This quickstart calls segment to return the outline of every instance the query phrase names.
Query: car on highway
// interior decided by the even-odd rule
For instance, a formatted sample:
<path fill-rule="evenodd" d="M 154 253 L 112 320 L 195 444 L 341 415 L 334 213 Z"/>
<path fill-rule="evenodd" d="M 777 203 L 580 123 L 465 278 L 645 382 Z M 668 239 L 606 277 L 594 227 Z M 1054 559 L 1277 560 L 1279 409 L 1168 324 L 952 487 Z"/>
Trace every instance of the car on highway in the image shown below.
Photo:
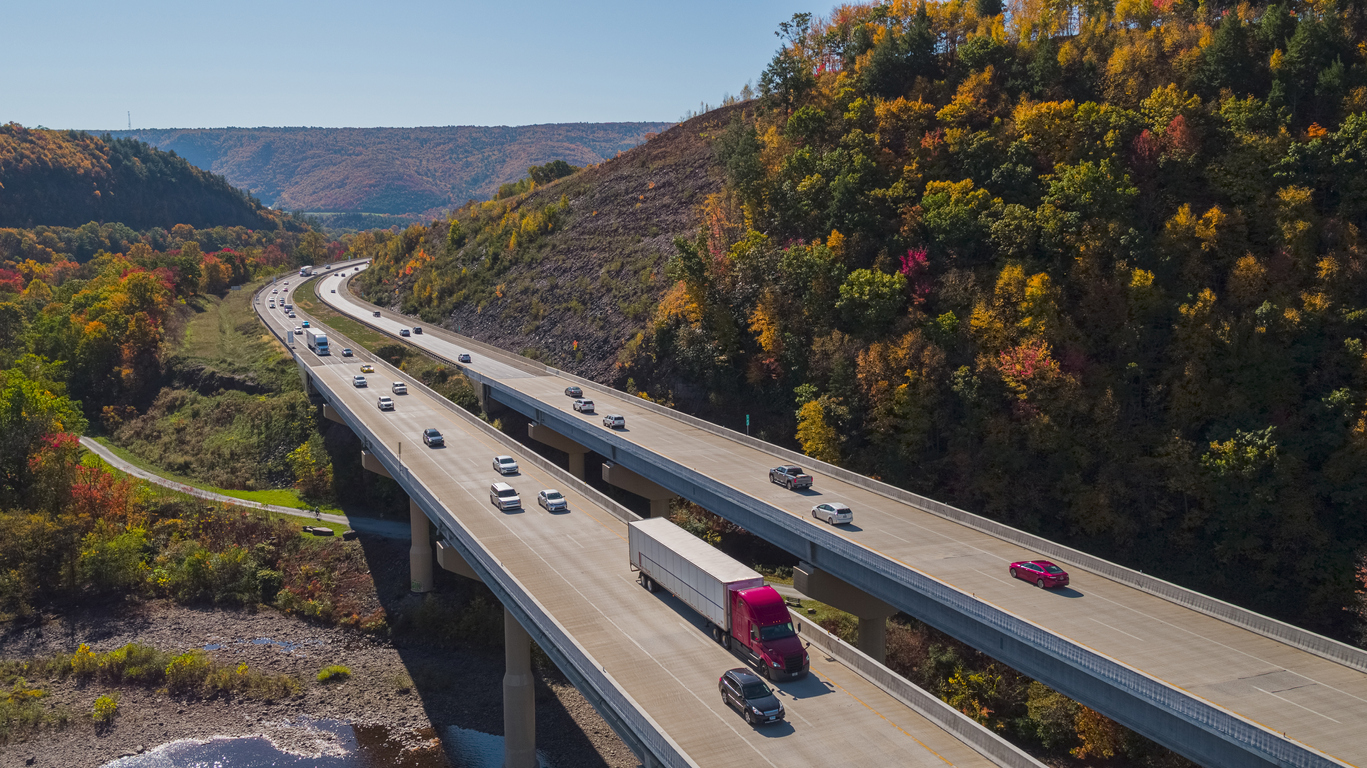
<path fill-rule="evenodd" d="M 510 456 L 503 455 L 499 456 L 495 456 L 493 460 L 493 468 L 501 474 L 515 474 L 519 472 L 519 468 L 515 459 Z"/>
<path fill-rule="evenodd" d="M 268 303 L 268 308 L 272 309 L 275 308 L 275 304 L 274 300 L 270 300 Z"/>
<path fill-rule="evenodd" d="M 393 382 L 392 387 L 392 391 L 394 394 L 405 395 L 407 394 L 406 384 L 403 382 Z"/>
<path fill-rule="evenodd" d="M 365 376 L 355 375 L 353 378 L 353 386 L 357 388 L 364 388 L 368 386 Z"/>
<path fill-rule="evenodd" d="M 567 509 L 567 500 L 558 490 L 552 489 L 547 489 L 539 492 L 537 499 L 539 505 L 549 511 L 559 511 Z"/>
<path fill-rule="evenodd" d="M 373 311 L 373 316 L 377 318 L 382 316 L 380 311 Z"/>
<path fill-rule="evenodd" d="M 1020 561 L 1010 564 L 1009 571 L 1011 576 L 1031 583 L 1042 589 L 1066 586 L 1070 583 L 1068 573 L 1058 566 L 1047 560 L 1033 560 L 1031 561 Z"/>
<path fill-rule="evenodd" d="M 440 432 L 434 428 L 428 428 L 423 431 L 422 439 L 424 443 L 430 447 L 439 447 L 444 446 L 444 438 Z"/>
<path fill-rule="evenodd" d="M 829 502 L 816 505 L 812 509 L 812 516 L 817 519 L 822 520 L 832 525 L 848 524 L 853 522 L 853 512 L 847 505 L 837 502 Z"/>
<path fill-rule="evenodd" d="M 497 507 L 502 510 L 513 509 L 517 509 L 521 507 L 520 498 L 514 488 L 507 484 L 502 482 L 498 482 L 490 485 L 490 501 Z"/>
<path fill-rule="evenodd" d="M 411 335 L 409 328 L 404 328 L 399 331 L 401 337 L 408 337 Z"/>
<path fill-rule="evenodd" d="M 275 295 L 279 293 L 279 290 L 277 289 L 273 289 L 272 291 L 272 295 Z"/>
<path fill-rule="evenodd" d="M 292 311 L 287 311 L 287 317 L 290 319 L 296 319 L 296 314 Z"/>
<path fill-rule="evenodd" d="M 302 322 L 302 326 L 303 328 L 307 328 L 311 327 L 309 321 L 306 320 Z"/>
<path fill-rule="evenodd" d="M 583 394 L 582 388 L 578 386 L 569 386 L 564 391 L 565 395 L 572 398 L 582 398 Z"/>
<path fill-rule="evenodd" d="M 814 479 L 805 473 L 800 467 L 792 465 L 784 465 L 769 470 L 769 476 L 770 482 L 782 485 L 790 490 L 811 488 Z"/>
<path fill-rule="evenodd" d="M 362 373 L 374 373 L 374 365 L 366 363 L 361 365 L 360 369 Z"/>
<path fill-rule="evenodd" d="M 334 294 L 336 293 L 336 290 L 332 288 L 330 292 Z"/>
<path fill-rule="evenodd" d="M 416 326 L 412 328 L 413 334 L 418 335 L 422 335 L 422 327 Z"/>
<path fill-rule="evenodd" d="M 610 414 L 603 417 L 603 425 L 611 429 L 625 428 L 625 421 L 624 416 L 616 414 Z"/>
<path fill-rule="evenodd" d="M 377 402 L 378 408 L 383 411 L 390 410 L 394 410 L 394 401 L 388 396 L 383 395 L 378 397 Z"/>
<path fill-rule="evenodd" d="M 585 399 L 581 398 L 574 401 L 572 406 L 575 411 L 585 413 L 590 413 L 594 412 L 595 406 L 593 401 L 589 399 Z"/>
<path fill-rule="evenodd" d="M 755 725 L 784 721 L 785 713 L 784 707 L 765 682 L 747 668 L 734 668 L 724 673 L 719 680 L 719 688 L 724 704 L 740 711 L 750 725 Z"/>
<path fill-rule="evenodd" d="M 347 357 L 352 357 L 354 352 L 349 348 L 343 348 L 341 351 L 342 356 Z"/>
<path fill-rule="evenodd" d="M 467 353 L 459 353 L 458 356 L 458 362 L 468 364 L 472 362 L 471 354 Z"/>
<path fill-rule="evenodd" d="M 295 335 L 302 335 L 303 331 L 302 327 L 296 326 L 293 331 Z"/>

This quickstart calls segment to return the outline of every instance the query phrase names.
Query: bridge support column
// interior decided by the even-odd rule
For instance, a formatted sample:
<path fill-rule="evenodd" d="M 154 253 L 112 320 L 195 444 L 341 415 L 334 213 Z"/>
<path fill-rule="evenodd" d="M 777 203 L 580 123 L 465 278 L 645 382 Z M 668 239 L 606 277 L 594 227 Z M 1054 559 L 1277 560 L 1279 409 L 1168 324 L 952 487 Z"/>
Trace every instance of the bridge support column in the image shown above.
<path fill-rule="evenodd" d="M 580 480 L 585 480 L 585 457 L 588 449 L 541 424 L 532 423 L 528 424 L 528 435 L 531 439 L 567 453 L 569 458 L 569 472 Z"/>
<path fill-rule="evenodd" d="M 339 413 L 326 402 L 324 402 L 322 406 L 322 412 L 325 419 L 337 423 L 346 425 L 346 423 Z"/>
<path fill-rule="evenodd" d="M 436 545 L 436 561 L 443 569 L 477 581 L 483 581 L 478 575 L 461 556 L 457 550 L 444 542 L 438 541 Z"/>
<path fill-rule="evenodd" d="M 644 497 L 650 501 L 650 518 L 668 516 L 670 501 L 675 498 L 676 494 L 622 466 L 607 462 L 602 465 L 602 479 L 609 484 L 627 491 Z"/>
<path fill-rule="evenodd" d="M 362 465 L 364 469 L 387 478 L 393 479 L 392 475 L 376 457 L 368 451 L 362 450 Z"/>
<path fill-rule="evenodd" d="M 425 514 L 414 501 L 410 499 L 411 546 L 410 551 L 410 592 L 419 594 L 429 592 L 433 589 L 433 554 L 429 536 L 429 521 Z"/>
<path fill-rule="evenodd" d="M 535 744 L 535 708 L 533 682 L 531 671 L 530 636 L 505 606 L 505 674 L 503 682 L 505 759 L 503 768 L 537 768 Z"/>
<path fill-rule="evenodd" d="M 885 660 L 886 646 L 886 620 L 898 611 L 888 604 L 817 568 L 806 562 L 800 562 L 793 572 L 795 589 L 813 599 L 855 615 L 858 619 L 858 636 L 856 647 L 867 655 L 881 663 Z"/>
<path fill-rule="evenodd" d="M 505 410 L 506 406 L 494 400 L 489 385 L 476 382 L 476 388 L 475 386 L 477 399 L 483 413 L 488 416 L 493 416 Z"/>

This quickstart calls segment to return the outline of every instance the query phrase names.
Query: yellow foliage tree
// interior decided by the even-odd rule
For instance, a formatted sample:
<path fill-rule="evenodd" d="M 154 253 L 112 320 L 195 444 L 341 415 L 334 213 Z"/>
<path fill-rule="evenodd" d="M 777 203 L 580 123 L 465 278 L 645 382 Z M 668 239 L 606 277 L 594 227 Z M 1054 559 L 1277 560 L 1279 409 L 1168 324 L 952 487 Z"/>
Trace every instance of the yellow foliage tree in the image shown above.
<path fill-rule="evenodd" d="M 820 400 L 813 400 L 803 405 L 799 411 L 796 436 L 805 454 L 817 460 L 835 463 L 839 461 L 842 439 L 829 417 L 825 404 Z"/>

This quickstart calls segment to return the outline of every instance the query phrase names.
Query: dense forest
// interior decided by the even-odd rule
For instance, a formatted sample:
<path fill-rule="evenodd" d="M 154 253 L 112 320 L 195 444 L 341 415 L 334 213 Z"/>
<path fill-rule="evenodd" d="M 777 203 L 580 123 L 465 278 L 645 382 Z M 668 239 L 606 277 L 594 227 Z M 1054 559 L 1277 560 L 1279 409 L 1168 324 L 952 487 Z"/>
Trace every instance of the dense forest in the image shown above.
<path fill-rule="evenodd" d="M 194 227 L 241 226 L 258 230 L 285 227 L 284 218 L 229 184 L 223 178 L 200 169 L 172 153 L 163 152 L 133 139 L 98 138 L 82 132 L 30 129 L 11 122 L 0 128 L 0 227 L 62 226 L 77 227 L 90 222 L 118 222 L 133 229 L 170 228 L 178 224 Z"/>
<path fill-rule="evenodd" d="M 579 167 L 600 162 L 636 145 L 653 133 L 668 127 L 668 123 L 584 123 L 510 127 L 334 128 L 245 128 L 114 131 L 113 135 L 131 137 L 179 154 L 201 168 L 218 173 L 277 208 L 300 211 L 387 214 L 418 214 L 435 210 L 436 214 L 470 199 L 492 198 L 501 185 L 516 181 L 527 167 L 561 159 Z"/>
<path fill-rule="evenodd" d="M 821 20 L 802 13 L 780 27 L 781 47 L 760 77 L 761 96 L 708 135 L 726 188 L 699 201 L 702 226 L 677 243 L 658 283 L 641 276 L 658 301 L 620 354 L 613 382 L 734 426 L 751 413 L 765 437 L 1336 637 L 1361 642 L 1362 563 L 1367 504 L 1367 266 L 1359 233 L 1367 217 L 1361 172 L 1367 151 L 1367 15 L 1331 4 L 1120 3 L 1067 6 L 981 3 L 848 5 Z M 573 193 L 535 207 L 465 208 L 437 227 L 392 241 L 369 280 L 371 295 L 425 314 L 460 315 L 462 293 L 487 315 L 528 299 L 499 277 L 543 257 L 590 216 Z M 622 275 L 593 266 L 539 287 L 562 301 L 583 300 Z M 573 370 L 575 353 L 556 347 L 546 356 Z M 592 216 L 619 215 L 637 202 L 630 198 Z"/>

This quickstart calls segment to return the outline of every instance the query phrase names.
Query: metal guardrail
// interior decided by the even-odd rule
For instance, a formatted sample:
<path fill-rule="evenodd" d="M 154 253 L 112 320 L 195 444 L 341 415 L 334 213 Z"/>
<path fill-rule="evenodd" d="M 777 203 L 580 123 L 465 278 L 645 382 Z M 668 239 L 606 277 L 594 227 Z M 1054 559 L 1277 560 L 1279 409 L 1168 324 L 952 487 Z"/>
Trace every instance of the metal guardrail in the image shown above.
<path fill-rule="evenodd" d="M 331 389 L 327 383 L 315 378 L 312 383 L 357 433 L 367 448 L 443 530 L 446 541 L 456 547 L 463 558 L 554 660 L 559 668 L 573 679 L 578 678 L 581 690 L 593 690 L 613 720 L 622 724 L 644 752 L 643 759 L 654 758 L 661 766 L 698 766 L 679 746 L 589 654 L 515 577 L 478 540 L 399 459 Z M 311 368 L 300 359 L 298 350 L 290 349 L 296 364 Z M 266 323 L 272 333 L 285 342 L 275 327 Z M 439 402 L 450 402 L 437 394 Z M 486 428 L 493 428 L 475 420 Z"/>
<path fill-rule="evenodd" d="M 1360 671 L 1367 672 L 1367 651 L 1254 612 L 1215 598 L 923 496 L 867 477 L 641 398 L 632 398 L 633 403 L 648 410 L 771 455 L 787 463 L 800 464 L 860 488 L 1044 555 L 1190 609 Z M 586 378 L 509 353 L 497 347 L 440 328 L 442 333 L 455 335 L 464 343 L 498 357 L 503 362 L 530 370 L 559 376 L 611 397 L 627 398 L 632 396 Z"/>
<path fill-rule="evenodd" d="M 689 467 L 628 442 L 618 435 L 603 433 L 594 436 L 611 446 L 616 457 L 629 456 L 638 466 L 658 468 L 661 478 L 674 478 L 697 489 L 705 489 L 722 501 L 763 515 L 765 520 L 790 536 L 808 541 L 874 577 L 862 581 L 840 573 L 835 574 L 895 606 L 887 585 L 909 589 L 1006 636 L 1015 638 L 1108 684 L 1166 712 L 1172 713 L 1230 742 L 1251 748 L 1286 766 L 1316 768 L 1346 764 L 1189 693 L 990 604 L 951 585 L 836 534 L 814 526 Z"/>
<path fill-rule="evenodd" d="M 1011 543 L 1242 628 L 1363 672 L 1367 672 L 1367 651 L 1300 628 L 1026 532 L 952 506 L 731 430 L 656 403 L 636 398 L 635 404 L 702 430 L 764 452 L 788 463 L 798 464 L 855 486 Z M 546 371 L 617 398 L 631 396 L 576 375 L 548 367 Z"/>
<path fill-rule="evenodd" d="M 1106 656 L 1060 636 L 1043 627 L 1013 615 L 933 577 L 871 551 L 840 536 L 809 525 L 776 508 L 664 456 L 644 449 L 613 434 L 595 436 L 612 446 L 617 455 L 625 453 L 641 465 L 652 465 L 696 488 L 705 488 L 727 502 L 763 514 L 768 521 L 792 535 L 812 542 L 892 584 L 903 586 L 987 627 L 1024 642 L 1163 711 L 1170 712 L 1227 741 L 1256 751 L 1281 764 L 1298 768 L 1346 767 L 1345 763 Z M 763 442 L 641 399 L 638 405 L 784 459 L 816 467 L 824 473 L 892 499 L 898 500 L 1022 546 L 1053 545 L 1040 551 L 1076 552 L 1078 559 L 1060 556 L 1066 562 L 1106 564 L 1121 576 L 1152 578 L 949 506 Z M 620 398 L 623 394 L 591 381 L 547 367 L 547 371 L 575 381 L 594 390 Z M 531 399 L 509 388 L 506 396 L 534 409 Z M 1314 639 L 1320 637 L 1265 617 L 1258 617 Z M 1173 590 L 1218 603 L 1212 599 L 1171 584 Z M 1099 571 L 1101 575 L 1128 583 Z M 1234 610 L 1258 616 L 1229 605 Z"/>
<path fill-rule="evenodd" d="M 1046 768 L 1045 765 L 949 705 L 798 613 L 790 610 L 797 632 L 812 645 L 870 682 L 996 764 L 1005 768 Z"/>

